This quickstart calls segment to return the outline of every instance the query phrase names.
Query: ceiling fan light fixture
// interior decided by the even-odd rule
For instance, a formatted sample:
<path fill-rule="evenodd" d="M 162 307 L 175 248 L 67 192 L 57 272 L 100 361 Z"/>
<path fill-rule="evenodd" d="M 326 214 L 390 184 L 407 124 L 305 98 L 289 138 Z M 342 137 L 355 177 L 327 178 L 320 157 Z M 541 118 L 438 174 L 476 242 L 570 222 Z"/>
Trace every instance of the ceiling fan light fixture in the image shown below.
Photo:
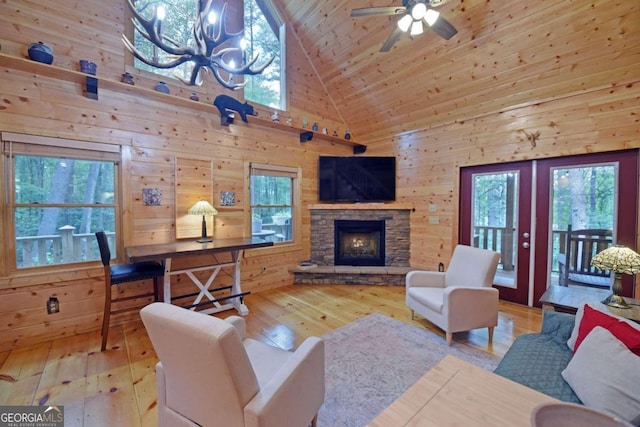
<path fill-rule="evenodd" d="M 412 7 L 411 12 L 411 16 L 412 16 L 414 20 L 418 21 L 422 19 L 427 11 L 427 7 L 424 3 L 420 2 L 421 3 L 417 3 Z"/>
<path fill-rule="evenodd" d="M 413 19 L 411 15 L 410 14 L 406 14 L 399 20 L 397 24 L 399 29 L 404 32 L 407 32 L 411 26 Z"/>
<path fill-rule="evenodd" d="M 428 9 L 425 13 L 424 18 L 425 22 L 430 26 L 433 26 L 434 24 L 438 19 L 440 15 L 436 10 L 432 9 Z"/>
<path fill-rule="evenodd" d="M 422 34 L 424 30 L 423 27 L 422 21 L 418 20 L 413 22 L 411 28 L 411 33 L 410 31 L 411 36 L 414 36 Z"/>

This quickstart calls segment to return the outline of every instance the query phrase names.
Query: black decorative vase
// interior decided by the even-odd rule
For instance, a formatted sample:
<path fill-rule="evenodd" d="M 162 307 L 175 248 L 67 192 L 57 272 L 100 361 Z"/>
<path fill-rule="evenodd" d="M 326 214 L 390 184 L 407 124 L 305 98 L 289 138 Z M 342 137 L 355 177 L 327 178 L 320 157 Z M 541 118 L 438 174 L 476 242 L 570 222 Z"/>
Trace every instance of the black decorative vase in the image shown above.
<path fill-rule="evenodd" d="M 159 92 L 167 94 L 171 93 L 170 92 L 170 90 L 168 86 L 162 81 L 160 81 L 155 87 L 154 89 Z"/>
<path fill-rule="evenodd" d="M 36 43 L 31 43 L 28 48 L 28 54 L 30 59 L 39 62 L 47 64 L 52 64 L 54 58 L 53 55 L 53 49 L 49 46 L 40 41 Z"/>

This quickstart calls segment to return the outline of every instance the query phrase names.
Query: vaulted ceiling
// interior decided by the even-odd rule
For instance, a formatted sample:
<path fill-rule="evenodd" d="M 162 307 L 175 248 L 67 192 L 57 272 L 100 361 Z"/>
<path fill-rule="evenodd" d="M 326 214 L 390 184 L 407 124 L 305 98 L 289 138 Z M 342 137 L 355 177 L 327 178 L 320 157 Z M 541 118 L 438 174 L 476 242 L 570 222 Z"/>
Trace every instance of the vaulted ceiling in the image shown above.
<path fill-rule="evenodd" d="M 429 31 L 412 39 L 406 33 L 388 53 L 378 52 L 381 46 L 394 29 L 400 16 L 350 18 L 352 8 L 402 5 L 402 0 L 274 0 L 296 36 L 289 43 L 299 43 L 311 62 L 331 99 L 348 125 L 359 137 L 374 141 L 414 130 L 504 111 L 514 107 L 560 98 L 586 90 L 637 81 L 640 77 L 640 2 L 624 0 L 575 1 L 571 0 L 449 0 L 437 10 L 458 29 L 458 34 L 448 41 Z"/>

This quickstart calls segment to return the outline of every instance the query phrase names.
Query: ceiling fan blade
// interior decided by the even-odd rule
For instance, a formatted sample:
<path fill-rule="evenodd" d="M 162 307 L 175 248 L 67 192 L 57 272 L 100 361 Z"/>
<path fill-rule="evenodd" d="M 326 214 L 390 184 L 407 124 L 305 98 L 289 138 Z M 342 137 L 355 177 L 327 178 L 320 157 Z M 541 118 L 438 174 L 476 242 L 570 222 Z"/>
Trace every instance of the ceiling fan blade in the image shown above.
<path fill-rule="evenodd" d="M 359 8 L 351 10 L 351 17 L 356 18 L 356 17 L 379 16 L 396 15 L 404 13 L 406 11 L 406 7 L 399 6 L 397 7 L 377 7 Z"/>
<path fill-rule="evenodd" d="M 441 16 L 439 16 L 435 23 L 430 27 L 433 31 L 444 39 L 448 40 L 454 36 L 458 32 L 454 26 Z"/>
<path fill-rule="evenodd" d="M 388 52 L 393 46 L 397 41 L 403 33 L 403 31 L 396 27 L 394 31 L 385 42 L 380 49 L 380 52 Z"/>

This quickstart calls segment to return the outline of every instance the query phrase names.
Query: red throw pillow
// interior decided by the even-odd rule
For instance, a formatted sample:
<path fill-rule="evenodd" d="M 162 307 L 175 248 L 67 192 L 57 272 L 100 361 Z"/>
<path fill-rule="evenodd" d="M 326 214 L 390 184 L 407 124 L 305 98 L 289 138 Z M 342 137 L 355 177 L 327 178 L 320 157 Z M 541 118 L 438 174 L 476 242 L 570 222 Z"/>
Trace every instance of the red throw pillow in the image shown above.
<path fill-rule="evenodd" d="M 636 355 L 640 356 L 640 332 L 627 323 L 607 314 L 593 308 L 588 305 L 584 305 L 584 313 L 578 331 L 578 335 L 574 349 L 574 354 L 587 335 L 597 326 L 601 326 L 608 330 L 619 340 Z"/>

